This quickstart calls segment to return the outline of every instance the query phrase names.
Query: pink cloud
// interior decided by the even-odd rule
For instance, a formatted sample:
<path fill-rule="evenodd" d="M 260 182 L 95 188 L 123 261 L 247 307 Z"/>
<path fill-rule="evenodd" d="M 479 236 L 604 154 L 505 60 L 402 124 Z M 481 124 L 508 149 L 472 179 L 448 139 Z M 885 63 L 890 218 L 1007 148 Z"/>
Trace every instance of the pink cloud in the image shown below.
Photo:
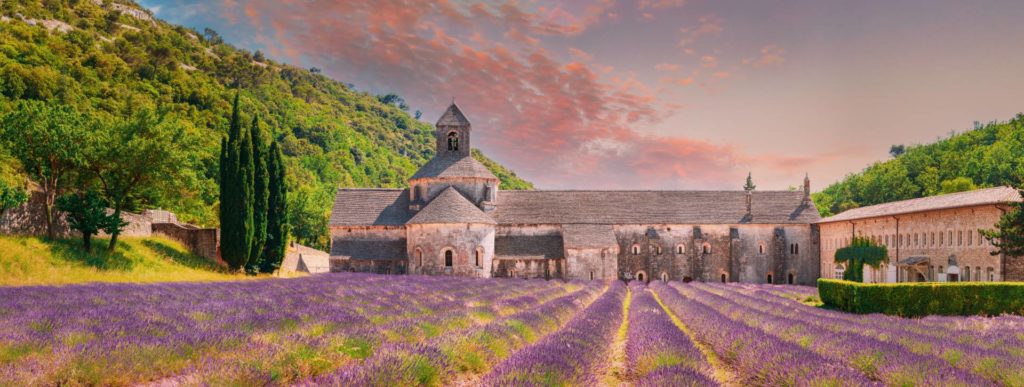
<path fill-rule="evenodd" d="M 759 52 L 759 56 L 755 58 L 748 58 L 743 60 L 744 64 L 753 66 L 754 68 L 779 65 L 785 63 L 784 52 L 781 48 L 774 44 L 763 46 Z"/>
<path fill-rule="evenodd" d="M 374 0 L 281 2 L 266 0 L 245 1 L 246 19 L 258 40 L 268 46 L 271 52 L 315 64 L 337 79 L 356 83 L 361 89 L 397 91 L 411 104 L 439 114 L 453 94 L 474 125 L 476 145 L 544 188 L 596 187 L 711 188 L 741 177 L 735 165 L 751 161 L 732 147 L 690 138 L 649 135 L 644 129 L 662 121 L 682 106 L 679 102 L 658 100 L 658 90 L 638 81 L 633 74 L 616 72 L 595 62 L 590 54 L 577 48 L 567 48 L 571 60 L 562 60 L 545 46 L 548 37 L 579 34 L 607 13 L 610 1 L 576 9 L 563 4 L 536 8 L 510 1 L 497 6 L 481 5 L 464 6 L 444 1 L 430 4 L 412 0 Z M 701 18 L 702 26 L 692 31 L 693 37 L 722 31 L 717 18 Z M 692 76 L 665 78 L 671 83 L 690 86 L 695 80 Z M 666 64 L 658 70 L 677 71 L 678 65 Z M 227 7 L 225 12 L 237 12 L 236 7 Z"/>
<path fill-rule="evenodd" d="M 680 29 L 681 36 L 677 45 L 682 48 L 686 48 L 694 43 L 700 38 L 711 35 L 717 35 L 723 31 L 723 20 L 714 14 L 699 17 L 697 26 L 693 27 L 685 27 Z"/>
<path fill-rule="evenodd" d="M 681 66 L 677 64 L 667 63 L 659 63 L 655 65 L 655 70 L 665 72 L 676 72 L 680 70 Z"/>

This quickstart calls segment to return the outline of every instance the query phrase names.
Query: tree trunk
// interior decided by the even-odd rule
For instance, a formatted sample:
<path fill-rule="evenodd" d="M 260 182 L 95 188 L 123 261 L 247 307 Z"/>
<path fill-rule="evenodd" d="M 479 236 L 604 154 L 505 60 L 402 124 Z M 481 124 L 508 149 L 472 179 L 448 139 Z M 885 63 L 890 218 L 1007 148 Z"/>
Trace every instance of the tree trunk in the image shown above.
<path fill-rule="evenodd" d="M 113 252 L 115 249 L 118 237 L 121 231 L 119 227 L 118 227 L 111 233 L 111 237 L 108 245 L 107 250 Z M 113 215 L 113 221 L 120 223 L 121 219 L 120 217 L 121 211 L 121 204 L 117 202 Z"/>
<path fill-rule="evenodd" d="M 87 253 L 91 253 L 91 234 L 85 233 L 82 234 L 83 238 L 83 244 L 85 249 Z"/>
<path fill-rule="evenodd" d="M 54 207 L 56 197 L 56 193 L 52 186 L 44 187 L 45 192 L 44 208 L 46 218 L 47 238 L 48 240 L 52 241 L 56 239 L 56 234 L 55 230 L 53 209 Z"/>

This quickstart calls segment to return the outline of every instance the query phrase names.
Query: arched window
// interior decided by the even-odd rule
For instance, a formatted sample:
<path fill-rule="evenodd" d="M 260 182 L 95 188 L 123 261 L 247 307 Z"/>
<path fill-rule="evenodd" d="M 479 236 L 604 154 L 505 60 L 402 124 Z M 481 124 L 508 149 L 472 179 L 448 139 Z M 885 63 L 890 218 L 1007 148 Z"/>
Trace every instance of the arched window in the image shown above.
<path fill-rule="evenodd" d="M 704 243 L 702 246 L 702 250 L 703 254 L 711 254 L 712 249 L 710 244 L 708 243 Z"/>
<path fill-rule="evenodd" d="M 765 252 L 765 246 L 763 242 L 762 242 L 760 243 L 759 244 L 759 254 L 764 254 Z"/>
<path fill-rule="evenodd" d="M 509 277 L 512 278 L 516 278 L 516 271 L 512 269 L 510 269 L 509 272 Z"/>
<path fill-rule="evenodd" d="M 965 266 L 964 271 L 963 281 L 970 281 L 971 279 L 971 267 L 969 266 Z"/>
<path fill-rule="evenodd" d="M 457 132 L 453 131 L 448 134 L 447 142 L 449 151 L 458 151 L 459 147 L 459 141 Z"/>
<path fill-rule="evenodd" d="M 590 280 L 594 280 L 594 272 L 592 271 L 590 271 Z"/>
<path fill-rule="evenodd" d="M 684 254 L 685 252 L 685 245 L 683 244 L 678 244 L 676 247 L 676 254 Z"/>
<path fill-rule="evenodd" d="M 668 282 L 669 278 L 668 274 L 664 272 L 662 273 L 661 274 L 661 278 L 663 282 Z"/>
<path fill-rule="evenodd" d="M 976 266 L 975 269 L 975 281 L 982 281 L 982 271 L 980 266 Z"/>
<path fill-rule="evenodd" d="M 639 255 L 640 253 L 640 247 L 638 244 L 634 244 L 631 249 L 633 255 Z"/>
<path fill-rule="evenodd" d="M 417 265 L 422 267 L 423 265 L 423 254 L 422 250 L 418 246 L 416 249 Z"/>
<path fill-rule="evenodd" d="M 481 267 L 482 255 L 482 247 L 478 247 L 475 252 L 475 266 L 480 267 Z"/>
<path fill-rule="evenodd" d="M 968 241 L 967 245 L 969 246 L 973 245 L 973 237 L 974 233 L 973 230 L 968 230 L 967 233 L 967 241 Z"/>
<path fill-rule="evenodd" d="M 655 247 L 655 250 L 657 255 L 661 255 L 663 251 L 662 252 L 662 247 L 659 245 Z"/>
<path fill-rule="evenodd" d="M 445 258 L 445 266 L 448 267 L 452 267 L 453 265 L 453 251 L 451 250 L 446 250 L 444 254 Z"/>
<path fill-rule="evenodd" d="M 990 281 L 995 281 L 994 270 L 994 268 L 992 267 L 988 267 L 987 270 L 987 275 L 986 280 L 992 282 Z"/>

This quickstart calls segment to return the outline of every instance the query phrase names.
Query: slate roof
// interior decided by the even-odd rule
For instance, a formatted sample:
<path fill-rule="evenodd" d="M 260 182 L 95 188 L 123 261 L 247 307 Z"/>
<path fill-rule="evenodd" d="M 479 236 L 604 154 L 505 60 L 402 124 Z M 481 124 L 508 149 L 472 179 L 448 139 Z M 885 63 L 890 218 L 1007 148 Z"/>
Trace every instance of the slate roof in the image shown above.
<path fill-rule="evenodd" d="M 337 258 L 359 260 L 396 260 L 405 259 L 407 255 L 405 238 L 397 240 L 346 240 L 333 244 L 330 253 L 331 258 Z"/>
<path fill-rule="evenodd" d="M 607 248 L 617 246 L 617 240 L 611 225 L 591 225 L 574 224 L 570 225 L 563 225 L 562 230 L 565 247 L 570 248 L 582 249 L 591 248 Z"/>
<path fill-rule="evenodd" d="M 486 214 L 468 200 L 453 187 L 448 187 L 412 217 L 406 224 L 457 224 L 462 223 L 495 224 L 495 220 Z"/>
<path fill-rule="evenodd" d="M 485 166 L 470 155 L 461 155 L 454 153 L 445 153 L 434 157 L 418 170 L 410 179 L 448 177 L 472 177 L 498 180 Z"/>
<path fill-rule="evenodd" d="M 505 236 L 500 235 L 495 237 L 495 255 L 496 259 L 557 259 L 564 258 L 563 240 L 561 235 L 539 235 L 529 236 L 525 235 Z"/>
<path fill-rule="evenodd" d="M 454 101 L 446 110 L 439 119 L 436 124 L 436 126 L 453 126 L 470 125 L 470 122 L 457 106 Z"/>
<path fill-rule="evenodd" d="M 743 223 L 760 224 L 805 224 L 817 222 L 821 217 L 812 202 L 802 206 L 803 193 L 796 191 L 754 191 L 752 199 L 752 218 L 746 218 L 746 191 L 565 191 L 502 191 L 498 193 L 497 208 L 492 215 L 501 224 L 739 224 Z"/>
<path fill-rule="evenodd" d="M 409 195 L 408 190 L 394 189 L 362 189 L 344 188 L 337 191 L 329 222 L 330 226 L 360 225 L 365 226 L 392 226 L 403 225 L 412 217 L 408 210 L 409 204 Z"/>
<path fill-rule="evenodd" d="M 892 202 L 852 209 L 848 210 L 836 215 L 820 220 L 819 223 L 825 223 L 904 214 L 927 211 L 984 205 L 1017 202 L 1022 200 L 1020 193 L 1012 187 L 1003 186 L 949 194 Z"/>
<path fill-rule="evenodd" d="M 497 209 L 491 213 L 473 212 L 474 216 L 484 216 L 500 224 L 767 224 L 806 224 L 818 222 L 821 218 L 814 204 L 802 205 L 803 193 L 791 191 L 754 191 L 752 199 L 752 218 L 746 217 L 746 191 L 499 191 Z M 330 226 L 363 225 L 400 225 L 409 220 L 407 190 L 361 190 L 343 189 L 338 191 L 331 217 Z M 437 210 L 436 217 L 443 219 L 449 215 Z M 463 198 L 464 204 L 477 208 Z M 426 212 L 428 205 L 419 214 Z"/>

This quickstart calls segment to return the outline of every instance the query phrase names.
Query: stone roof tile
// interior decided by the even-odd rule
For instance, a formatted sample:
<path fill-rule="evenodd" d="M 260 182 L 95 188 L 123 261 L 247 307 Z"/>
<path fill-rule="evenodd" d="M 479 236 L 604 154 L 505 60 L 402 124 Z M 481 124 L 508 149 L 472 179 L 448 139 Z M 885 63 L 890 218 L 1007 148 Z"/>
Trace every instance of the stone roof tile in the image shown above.
<path fill-rule="evenodd" d="M 410 179 L 456 177 L 471 177 L 498 180 L 485 166 L 470 155 L 462 155 L 450 153 L 435 156 L 418 170 Z"/>
<path fill-rule="evenodd" d="M 558 235 L 500 235 L 495 237 L 495 259 L 557 259 L 564 258 L 564 253 L 562 236 Z"/>
<path fill-rule="evenodd" d="M 439 127 L 444 126 L 455 126 L 470 125 L 470 122 L 457 106 L 454 101 L 446 110 L 439 119 L 435 125 Z"/>
<path fill-rule="evenodd" d="M 411 218 L 406 224 L 455 224 L 464 223 L 495 224 L 495 220 L 486 214 L 468 200 L 453 187 L 448 187 Z"/>
<path fill-rule="evenodd" d="M 817 223 L 825 223 L 894 215 L 936 210 L 1015 202 L 1023 200 L 1020 193 L 1012 187 L 1003 186 L 963 192 L 940 195 L 886 203 L 851 209 L 821 220 Z"/>
<path fill-rule="evenodd" d="M 386 226 L 403 225 L 412 217 L 408 210 L 409 204 L 409 195 L 408 190 L 396 189 L 372 189 L 342 188 L 337 191 L 329 222 L 331 226 L 341 225 Z"/>
<path fill-rule="evenodd" d="M 333 243 L 330 254 L 331 258 L 336 258 L 358 260 L 398 260 L 405 259 L 407 254 L 406 249 L 406 239 L 400 239 L 398 240 L 345 240 L 340 243 Z"/>
<path fill-rule="evenodd" d="M 746 217 L 746 191 L 502 191 L 498 193 L 497 208 L 492 215 L 501 224 L 745 224 L 805 224 L 817 222 L 821 217 L 812 202 L 803 205 L 803 193 L 796 191 L 754 191 L 752 199 L 752 217 Z"/>

